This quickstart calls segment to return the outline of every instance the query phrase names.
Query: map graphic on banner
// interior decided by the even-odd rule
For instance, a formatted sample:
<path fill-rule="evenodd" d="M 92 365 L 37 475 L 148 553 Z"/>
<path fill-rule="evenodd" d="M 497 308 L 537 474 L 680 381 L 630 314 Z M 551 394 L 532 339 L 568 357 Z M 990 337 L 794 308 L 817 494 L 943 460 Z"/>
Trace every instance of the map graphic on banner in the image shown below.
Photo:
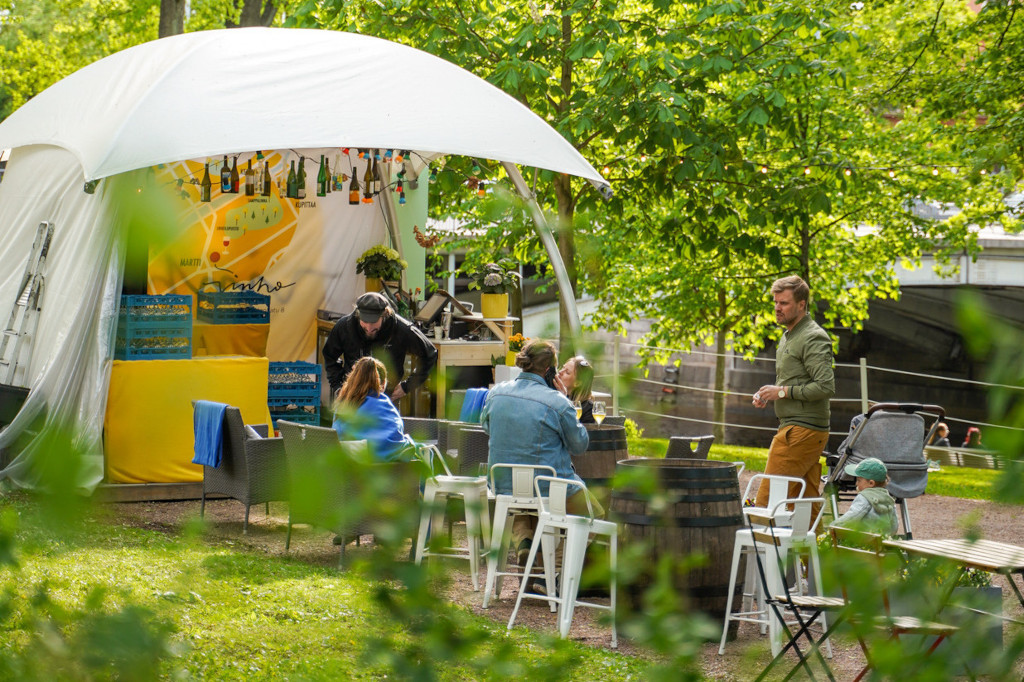
<path fill-rule="evenodd" d="M 178 185 L 181 208 L 176 220 L 181 230 L 162 243 L 150 245 L 147 290 L 153 294 L 195 294 L 199 292 L 250 292 L 270 296 L 271 324 L 210 325 L 194 323 L 193 348 L 195 355 L 239 354 L 264 356 L 288 361 L 313 357 L 315 346 L 315 329 L 311 320 L 324 296 L 325 283 L 320 260 L 322 235 L 320 203 L 325 199 L 313 196 L 300 200 L 284 198 L 283 175 L 291 160 L 273 151 L 262 160 L 253 155 L 239 155 L 240 193 L 222 193 L 220 179 L 222 159 L 210 159 L 211 202 L 200 202 L 200 182 L 205 172 L 202 160 L 190 160 L 169 164 L 157 171 L 157 182 Z M 255 170 L 269 163 L 272 179 L 270 196 L 245 196 L 244 175 L 250 159 Z"/>
<path fill-rule="evenodd" d="M 268 281 L 267 274 L 292 242 L 298 223 L 299 211 L 294 200 L 280 199 L 278 182 L 272 183 L 270 197 L 221 194 L 219 180 L 221 161 L 211 162 L 211 178 L 217 178 L 210 203 L 201 203 L 199 199 L 200 185 L 192 183 L 192 178 L 201 179 L 204 172 L 204 165 L 196 161 L 183 161 L 165 166 L 159 181 L 176 181 L 183 177 L 182 191 L 190 196 L 183 206 L 178 223 L 188 226 L 179 236 L 150 254 L 149 273 L 149 289 L 154 293 L 193 293 L 200 290 L 225 291 L 252 291 L 267 294 L 288 286 L 287 282 Z M 273 175 L 282 159 L 278 153 L 266 157 Z M 243 172 L 248 158 L 242 161 Z M 262 166 L 255 156 L 251 160 Z"/>

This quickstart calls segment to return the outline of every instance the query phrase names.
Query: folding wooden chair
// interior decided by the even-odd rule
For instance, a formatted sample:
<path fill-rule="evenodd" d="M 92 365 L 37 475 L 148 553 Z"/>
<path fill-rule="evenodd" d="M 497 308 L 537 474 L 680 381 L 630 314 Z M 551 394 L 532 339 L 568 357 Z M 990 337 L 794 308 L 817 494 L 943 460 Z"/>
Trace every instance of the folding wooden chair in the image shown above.
<path fill-rule="evenodd" d="M 881 535 L 832 525 L 829 529 L 837 553 L 839 580 L 846 605 L 846 617 L 853 627 L 854 634 L 865 656 L 866 664 L 854 680 L 860 681 L 874 666 L 865 634 L 873 630 L 882 632 L 888 639 L 897 640 L 904 635 L 920 635 L 934 637 L 934 641 L 926 650 L 924 656 L 929 657 L 945 639 L 959 631 L 956 626 L 926 620 L 913 616 L 892 615 L 888 587 L 894 574 L 898 574 L 898 569 L 887 572 L 884 560 L 885 556 Z M 847 581 L 843 576 L 864 575 L 866 571 L 877 571 L 876 579 L 872 581 L 872 591 L 877 590 L 880 598 L 882 612 L 878 613 L 878 603 L 859 603 L 863 594 L 851 600 L 848 590 Z M 968 677 L 975 679 L 968 668 Z"/>
<path fill-rule="evenodd" d="M 757 570 L 766 604 L 777 627 L 785 636 L 785 644 L 757 679 L 761 681 L 790 650 L 796 651 L 799 661 L 785 678 L 789 679 L 798 669 L 803 668 L 812 680 L 816 679 L 808 658 L 812 654 L 823 668 L 829 680 L 836 680 L 820 651 L 820 645 L 826 641 L 842 618 L 838 616 L 829 617 L 830 624 L 826 627 L 822 618 L 823 635 L 816 640 L 809 629 L 827 612 L 839 612 L 846 606 L 842 598 L 812 595 L 792 594 L 786 578 L 786 556 L 783 552 L 787 544 L 793 542 L 789 535 L 793 530 L 788 528 L 781 532 L 774 517 L 748 514 L 747 518 Z M 810 516 L 812 503 L 824 503 L 822 498 L 802 498 L 782 501 L 794 505 L 794 516 Z M 800 645 L 801 639 L 805 639 L 810 646 L 806 655 Z M 791 616 L 798 628 L 791 630 L 787 615 Z M 767 548 L 759 548 L 757 543 L 762 543 Z"/>

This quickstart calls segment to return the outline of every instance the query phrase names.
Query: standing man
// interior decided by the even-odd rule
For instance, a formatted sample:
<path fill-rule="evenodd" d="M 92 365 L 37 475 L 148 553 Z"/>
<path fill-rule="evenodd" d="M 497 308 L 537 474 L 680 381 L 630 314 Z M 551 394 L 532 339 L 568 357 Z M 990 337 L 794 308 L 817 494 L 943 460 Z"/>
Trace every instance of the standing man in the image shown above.
<path fill-rule="evenodd" d="M 389 383 L 384 392 L 396 403 L 407 394 L 424 383 L 436 362 L 437 350 L 419 329 L 410 322 L 394 313 L 383 295 L 376 292 L 368 292 L 357 298 L 355 311 L 341 318 L 334 326 L 325 342 L 322 350 L 325 368 L 333 399 L 357 360 L 367 356 L 374 356 L 385 364 Z M 417 371 L 405 380 L 405 356 L 410 353 L 421 358 Z"/>
<path fill-rule="evenodd" d="M 764 409 L 772 401 L 781 426 L 771 441 L 765 473 L 803 478 L 806 483 L 804 497 L 819 497 L 821 470 L 820 459 L 828 439 L 830 422 L 829 400 L 835 393 L 831 337 L 808 316 L 809 288 L 806 282 L 797 275 L 776 280 L 771 288 L 777 322 L 786 328 L 776 350 L 776 385 L 764 385 L 753 395 L 753 406 Z M 764 507 L 768 502 L 769 486 L 762 484 L 757 494 L 756 505 Z M 795 495 L 795 486 L 791 486 L 790 497 Z"/>

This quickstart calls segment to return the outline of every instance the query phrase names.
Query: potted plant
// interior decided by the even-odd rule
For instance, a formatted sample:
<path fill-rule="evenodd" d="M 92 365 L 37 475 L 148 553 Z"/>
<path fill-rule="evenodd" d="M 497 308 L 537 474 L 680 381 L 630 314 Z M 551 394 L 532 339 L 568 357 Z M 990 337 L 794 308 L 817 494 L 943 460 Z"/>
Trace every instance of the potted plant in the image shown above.
<path fill-rule="evenodd" d="M 525 337 L 520 333 L 516 333 L 508 338 L 508 350 L 506 354 L 505 363 L 508 366 L 515 366 L 516 355 L 521 351 L 525 344 L 529 339 Z"/>
<path fill-rule="evenodd" d="M 403 271 L 408 264 L 395 249 L 382 245 L 376 245 L 365 251 L 357 260 L 357 274 L 363 274 L 366 278 L 366 291 L 381 291 L 381 281 L 399 281 Z"/>
<path fill-rule="evenodd" d="M 519 275 L 517 271 L 518 263 L 508 258 L 503 258 L 496 262 L 488 263 L 480 270 L 471 274 L 472 280 L 469 289 L 477 288 L 481 290 L 481 313 L 484 318 L 506 318 L 508 309 L 508 291 L 519 285 Z"/>

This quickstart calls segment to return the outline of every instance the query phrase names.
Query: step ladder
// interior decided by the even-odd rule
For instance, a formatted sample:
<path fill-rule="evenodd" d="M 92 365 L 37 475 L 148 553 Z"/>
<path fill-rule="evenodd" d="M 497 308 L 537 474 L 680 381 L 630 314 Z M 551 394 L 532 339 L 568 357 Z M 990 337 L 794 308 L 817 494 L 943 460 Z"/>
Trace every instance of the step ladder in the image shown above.
<path fill-rule="evenodd" d="M 31 357 L 31 351 L 40 316 L 42 297 L 45 283 L 44 268 L 54 229 L 53 224 L 44 220 L 38 227 L 26 267 L 7 325 L 0 336 L 0 382 L 11 386 L 15 385 L 15 374 L 20 364 L 26 368 Z M 27 344 L 29 351 L 22 362 L 21 356 Z"/>

